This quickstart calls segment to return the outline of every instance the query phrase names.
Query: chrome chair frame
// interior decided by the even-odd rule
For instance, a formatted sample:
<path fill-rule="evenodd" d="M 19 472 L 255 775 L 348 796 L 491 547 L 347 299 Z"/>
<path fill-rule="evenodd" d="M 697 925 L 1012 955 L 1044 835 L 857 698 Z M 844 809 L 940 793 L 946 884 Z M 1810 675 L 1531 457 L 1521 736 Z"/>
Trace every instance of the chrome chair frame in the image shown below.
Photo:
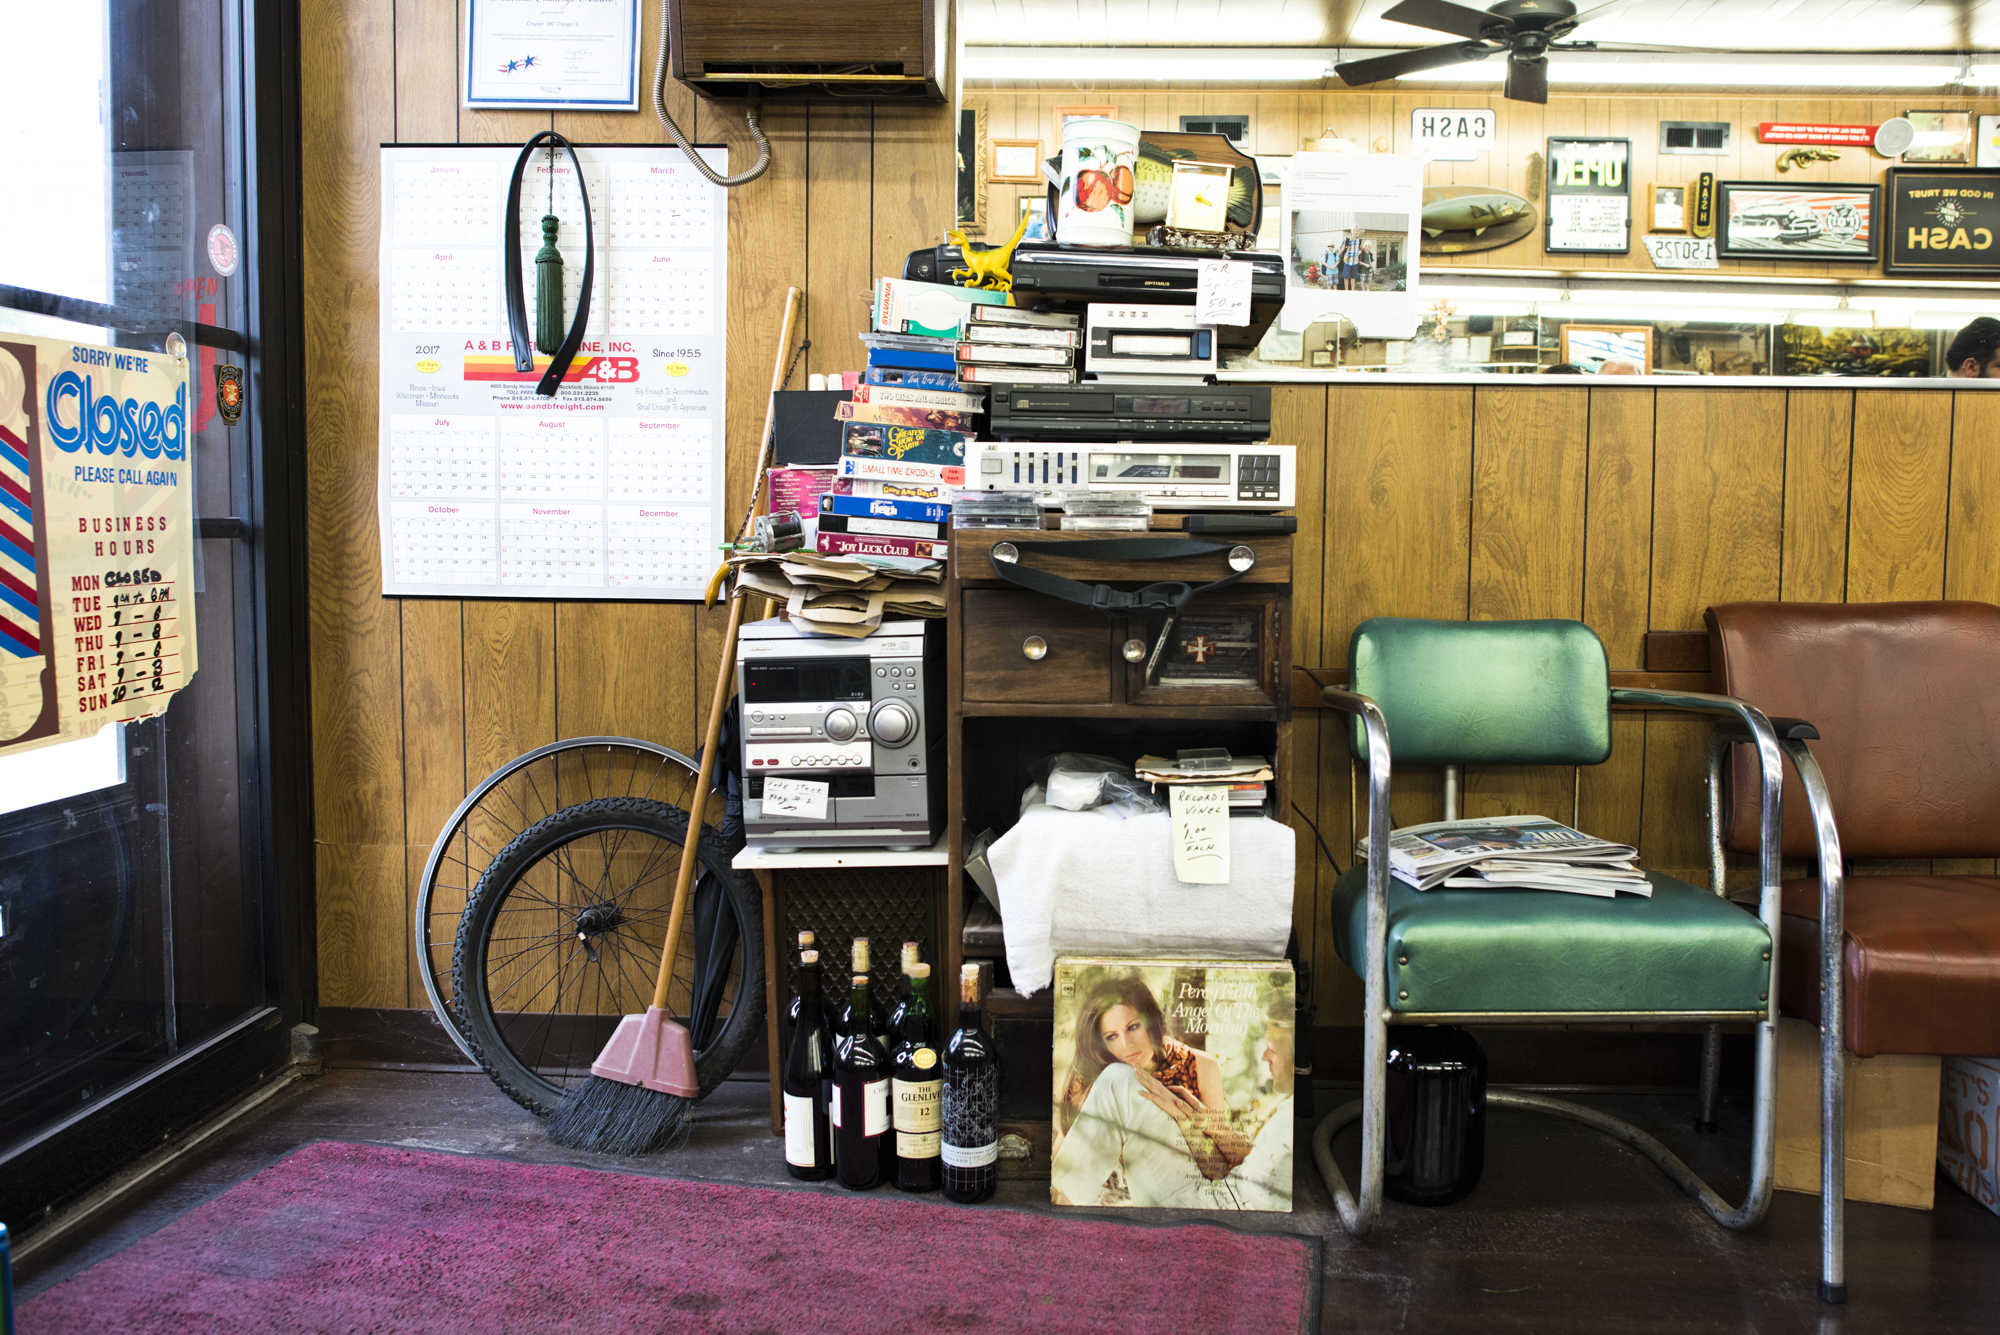
<path fill-rule="evenodd" d="M 1348 1233 L 1359 1236 L 1375 1225 L 1381 1211 L 1384 1164 L 1386 1066 L 1389 1023 L 1510 1024 L 1558 1022 L 1705 1023 L 1698 1124 L 1713 1127 L 1721 1023 L 1750 1021 L 1757 1025 L 1750 1185 L 1742 1202 L 1732 1207 L 1662 1142 L 1620 1118 L 1565 1100 L 1524 1092 L 1489 1089 L 1486 1104 L 1571 1120 L 1603 1132 L 1646 1155 L 1724 1227 L 1739 1231 L 1761 1222 L 1769 1207 L 1774 1178 L 1783 760 L 1790 759 L 1808 796 L 1820 855 L 1822 890 L 1822 1258 L 1819 1295 L 1824 1302 L 1844 1303 L 1844 1102 L 1842 1042 L 1841 859 L 1824 778 L 1803 741 L 1813 730 L 1790 719 L 1783 738 L 1761 711 L 1739 699 L 1715 694 L 1613 687 L 1610 703 L 1648 709 L 1671 709 L 1725 716 L 1709 752 L 1709 828 L 1712 886 L 1724 894 L 1719 773 L 1722 758 L 1735 741 L 1755 745 L 1760 773 L 1759 915 L 1771 938 L 1765 1009 L 1738 1013 L 1520 1012 L 1481 1014 L 1393 1012 L 1388 1005 L 1386 966 L 1390 749 L 1387 721 L 1373 699 L 1329 686 L 1322 693 L 1327 706 L 1357 716 L 1363 724 L 1368 770 L 1368 831 L 1363 1096 L 1322 1118 L 1312 1136 L 1312 1155 Z M 1359 1192 L 1350 1189 L 1331 1152 L 1332 1137 L 1357 1121 L 1363 1125 Z"/>

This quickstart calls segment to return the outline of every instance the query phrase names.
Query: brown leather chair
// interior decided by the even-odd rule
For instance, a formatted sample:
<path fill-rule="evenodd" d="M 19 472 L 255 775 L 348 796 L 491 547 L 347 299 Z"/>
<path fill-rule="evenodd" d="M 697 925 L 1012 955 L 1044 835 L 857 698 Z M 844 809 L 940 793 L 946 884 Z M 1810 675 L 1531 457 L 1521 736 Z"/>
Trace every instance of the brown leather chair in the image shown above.
<path fill-rule="evenodd" d="M 1715 689 L 1746 700 L 1768 713 L 1810 720 L 1819 737 L 1808 744 L 1824 775 L 1843 857 L 1853 859 L 1990 859 L 2000 856 L 2000 606 L 1941 601 L 1873 604 L 1737 603 L 1707 610 Z M 2000 1055 L 2000 876 L 1922 872 L 1844 876 L 1844 1035 L 1848 1049 L 1863 1057 L 1883 1054 Z M 1782 1012 L 1819 1022 L 1821 990 L 1817 964 L 1821 882 L 1816 878 L 1785 882 L 1779 957 Z M 1758 812 L 1755 762 L 1740 745 L 1727 773 L 1727 844 L 1748 852 L 1757 847 Z M 1787 773 L 1782 850 L 1791 858 L 1816 858 L 1812 821 L 1796 776 Z"/>

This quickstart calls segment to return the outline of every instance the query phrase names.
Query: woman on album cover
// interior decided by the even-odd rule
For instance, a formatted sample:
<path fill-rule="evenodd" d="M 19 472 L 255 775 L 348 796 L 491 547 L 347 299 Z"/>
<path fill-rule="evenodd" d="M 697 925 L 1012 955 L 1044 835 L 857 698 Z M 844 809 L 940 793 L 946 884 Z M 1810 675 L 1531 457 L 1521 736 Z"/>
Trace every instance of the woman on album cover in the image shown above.
<path fill-rule="evenodd" d="M 1074 1057 L 1061 1099 L 1052 1164 L 1058 1196 L 1082 1204 L 1095 1203 L 1095 1192 L 1115 1173 L 1134 1204 L 1160 1204 L 1199 1191 L 1205 1181 L 1222 1179 L 1249 1154 L 1252 1144 L 1233 1124 L 1216 1059 L 1171 1036 L 1162 1010 L 1149 987 L 1135 974 L 1101 983 L 1078 1013 Z"/>

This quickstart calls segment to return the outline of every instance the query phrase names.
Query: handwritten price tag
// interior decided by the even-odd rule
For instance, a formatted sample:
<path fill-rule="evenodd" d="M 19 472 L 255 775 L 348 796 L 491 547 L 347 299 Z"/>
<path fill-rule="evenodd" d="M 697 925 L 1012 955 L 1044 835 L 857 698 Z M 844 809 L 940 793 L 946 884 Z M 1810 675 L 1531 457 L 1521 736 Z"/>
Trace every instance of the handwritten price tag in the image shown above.
<path fill-rule="evenodd" d="M 1251 265 L 1228 260 L 1198 260 L 1198 274 L 1196 322 L 1200 324 L 1225 325 L 1247 325 L 1250 319 L 1251 293 Z"/>
<path fill-rule="evenodd" d="M 1169 787 L 1170 808 L 1176 878 L 1186 884 L 1226 884 L 1230 881 L 1229 786 L 1176 784 Z"/>
<path fill-rule="evenodd" d="M 765 781 L 762 812 L 765 819 L 780 816 L 804 820 L 823 820 L 827 818 L 828 782 L 767 777 Z"/>

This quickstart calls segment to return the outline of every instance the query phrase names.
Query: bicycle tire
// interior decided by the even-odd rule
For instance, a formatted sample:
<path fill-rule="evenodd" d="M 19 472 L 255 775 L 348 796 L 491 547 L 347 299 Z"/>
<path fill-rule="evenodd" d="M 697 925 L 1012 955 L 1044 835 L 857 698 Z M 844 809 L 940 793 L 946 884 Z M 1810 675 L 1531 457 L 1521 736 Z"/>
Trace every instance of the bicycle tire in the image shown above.
<path fill-rule="evenodd" d="M 685 808 L 692 794 L 698 767 L 693 759 L 673 749 L 639 739 L 614 736 L 587 736 L 567 739 L 526 752 L 499 767 L 468 794 L 446 822 L 433 845 L 417 892 L 414 919 L 414 963 L 428 1000 L 448 1036 L 467 1061 L 475 1063 L 451 980 L 455 944 L 461 917 L 479 880 L 500 850 L 536 821 L 583 801 L 612 796 L 652 798 Z"/>
<path fill-rule="evenodd" d="M 502 849 L 482 875 L 462 917 L 453 952 L 453 986 L 474 1058 L 504 1092 L 539 1117 L 553 1114 L 568 1088 L 589 1076 L 589 1066 L 621 1015 L 643 1012 L 650 1000 L 687 828 L 687 813 L 668 803 L 615 796 L 569 806 L 533 824 Z M 761 900 L 734 872 L 717 834 L 705 826 L 695 852 L 700 864 L 667 1010 L 691 1029 L 701 1092 L 708 1093 L 738 1065 L 763 1023 L 764 983 Z M 690 1002 L 707 992 L 715 996 L 716 1014 L 690 1016 Z M 719 989 L 704 986 L 719 971 L 725 980 Z M 711 925 L 706 940 L 696 921 Z"/>

